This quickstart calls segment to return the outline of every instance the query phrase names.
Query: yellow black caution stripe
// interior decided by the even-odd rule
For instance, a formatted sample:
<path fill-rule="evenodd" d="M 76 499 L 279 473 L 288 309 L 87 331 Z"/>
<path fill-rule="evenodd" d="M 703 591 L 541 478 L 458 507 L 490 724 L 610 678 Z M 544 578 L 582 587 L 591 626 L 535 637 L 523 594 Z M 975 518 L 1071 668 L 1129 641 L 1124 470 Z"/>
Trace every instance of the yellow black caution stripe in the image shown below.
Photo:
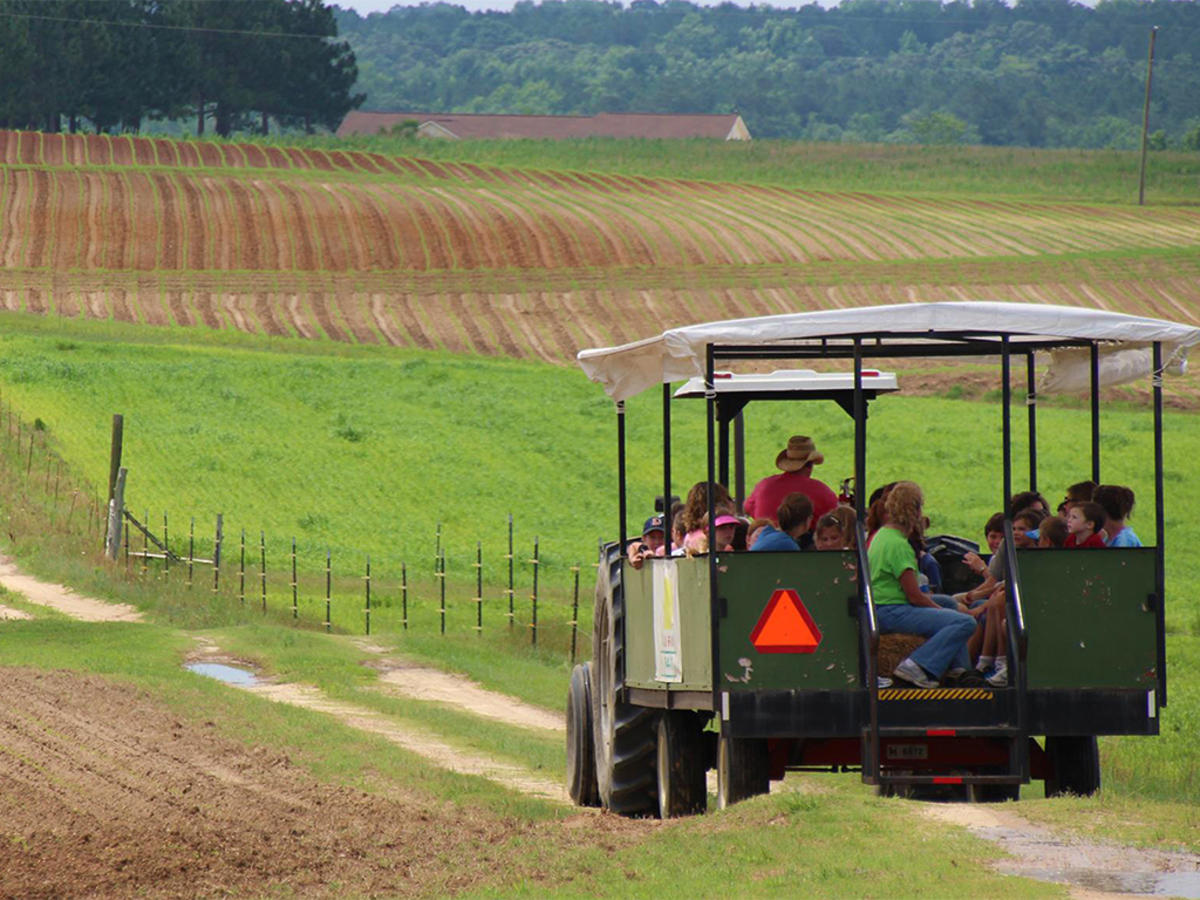
<path fill-rule="evenodd" d="M 992 688 L 971 687 L 969 688 L 934 688 L 930 689 L 914 688 L 889 688 L 879 690 L 879 700 L 909 701 L 917 700 L 990 700 L 994 697 Z"/>

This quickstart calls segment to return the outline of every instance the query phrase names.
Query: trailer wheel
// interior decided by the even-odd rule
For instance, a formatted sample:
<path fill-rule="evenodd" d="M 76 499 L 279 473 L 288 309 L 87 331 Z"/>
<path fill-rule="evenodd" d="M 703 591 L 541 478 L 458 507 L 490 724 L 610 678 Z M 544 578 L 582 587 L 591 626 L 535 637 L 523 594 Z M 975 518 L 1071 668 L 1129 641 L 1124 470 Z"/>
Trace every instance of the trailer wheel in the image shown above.
<path fill-rule="evenodd" d="M 591 662 L 574 666 L 570 680 L 567 700 L 566 721 L 566 752 L 568 793 L 576 805 L 587 807 L 599 806 L 599 799 L 596 774 L 593 735 L 591 687 Z"/>
<path fill-rule="evenodd" d="M 656 770 L 659 816 L 664 819 L 704 812 L 707 804 L 706 776 L 707 764 L 702 721 L 695 713 L 667 710 L 660 715 L 657 727 L 657 749 Z"/>
<path fill-rule="evenodd" d="M 657 714 L 654 710 L 629 704 L 620 700 L 619 689 L 624 684 L 623 593 L 621 581 L 621 553 L 619 544 L 613 543 L 604 548 L 598 575 L 593 633 L 592 688 L 592 712 L 595 767 L 599 799 L 602 806 L 615 813 L 631 816 L 653 814 L 657 811 L 655 764 L 657 740 Z"/>
<path fill-rule="evenodd" d="M 718 808 L 724 809 L 732 804 L 769 791 L 769 764 L 766 740 L 732 738 L 721 732 L 718 740 L 717 759 L 718 791 Z"/>
<path fill-rule="evenodd" d="M 1101 780 L 1097 738 L 1093 735 L 1079 736 L 1047 736 L 1045 748 L 1048 770 L 1044 785 L 1046 798 L 1070 793 L 1081 796 L 1090 796 L 1100 788 Z"/>

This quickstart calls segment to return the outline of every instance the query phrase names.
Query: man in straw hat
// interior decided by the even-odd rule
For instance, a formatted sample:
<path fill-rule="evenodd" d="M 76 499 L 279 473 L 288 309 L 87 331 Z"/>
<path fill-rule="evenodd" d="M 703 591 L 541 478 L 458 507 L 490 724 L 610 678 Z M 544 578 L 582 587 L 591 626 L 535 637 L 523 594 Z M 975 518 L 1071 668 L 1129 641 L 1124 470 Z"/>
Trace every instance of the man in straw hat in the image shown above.
<path fill-rule="evenodd" d="M 744 504 L 744 511 L 749 516 L 769 519 L 777 523 L 777 511 L 784 498 L 795 492 L 803 493 L 812 501 L 814 522 L 838 506 L 837 497 L 831 488 L 811 475 L 813 466 L 824 462 L 824 456 L 816 449 L 812 437 L 796 435 L 789 438 L 787 447 L 777 455 L 775 466 L 782 470 L 782 474 L 766 477 L 757 484 Z"/>

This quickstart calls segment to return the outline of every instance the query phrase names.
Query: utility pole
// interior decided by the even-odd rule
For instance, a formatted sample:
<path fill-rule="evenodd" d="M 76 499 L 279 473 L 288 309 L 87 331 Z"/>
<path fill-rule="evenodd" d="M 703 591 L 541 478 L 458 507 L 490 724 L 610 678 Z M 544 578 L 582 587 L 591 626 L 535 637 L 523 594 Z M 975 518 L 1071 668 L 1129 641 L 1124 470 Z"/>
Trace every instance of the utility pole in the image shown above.
<path fill-rule="evenodd" d="M 1138 206 L 1144 205 L 1146 165 L 1147 157 L 1148 125 L 1155 42 L 1158 26 L 1153 26 L 1150 35 L 1143 119 L 1139 184 L 1139 193 Z"/>

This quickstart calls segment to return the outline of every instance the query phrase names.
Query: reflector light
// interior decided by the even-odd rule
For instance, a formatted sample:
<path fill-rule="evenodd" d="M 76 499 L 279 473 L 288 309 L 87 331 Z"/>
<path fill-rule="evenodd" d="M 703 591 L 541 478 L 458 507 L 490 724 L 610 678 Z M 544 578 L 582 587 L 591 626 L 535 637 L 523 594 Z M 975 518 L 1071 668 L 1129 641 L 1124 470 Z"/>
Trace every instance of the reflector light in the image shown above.
<path fill-rule="evenodd" d="M 750 641 L 759 653 L 813 653 L 821 642 L 821 633 L 795 590 L 789 589 L 780 589 L 773 592 L 750 636 Z"/>

